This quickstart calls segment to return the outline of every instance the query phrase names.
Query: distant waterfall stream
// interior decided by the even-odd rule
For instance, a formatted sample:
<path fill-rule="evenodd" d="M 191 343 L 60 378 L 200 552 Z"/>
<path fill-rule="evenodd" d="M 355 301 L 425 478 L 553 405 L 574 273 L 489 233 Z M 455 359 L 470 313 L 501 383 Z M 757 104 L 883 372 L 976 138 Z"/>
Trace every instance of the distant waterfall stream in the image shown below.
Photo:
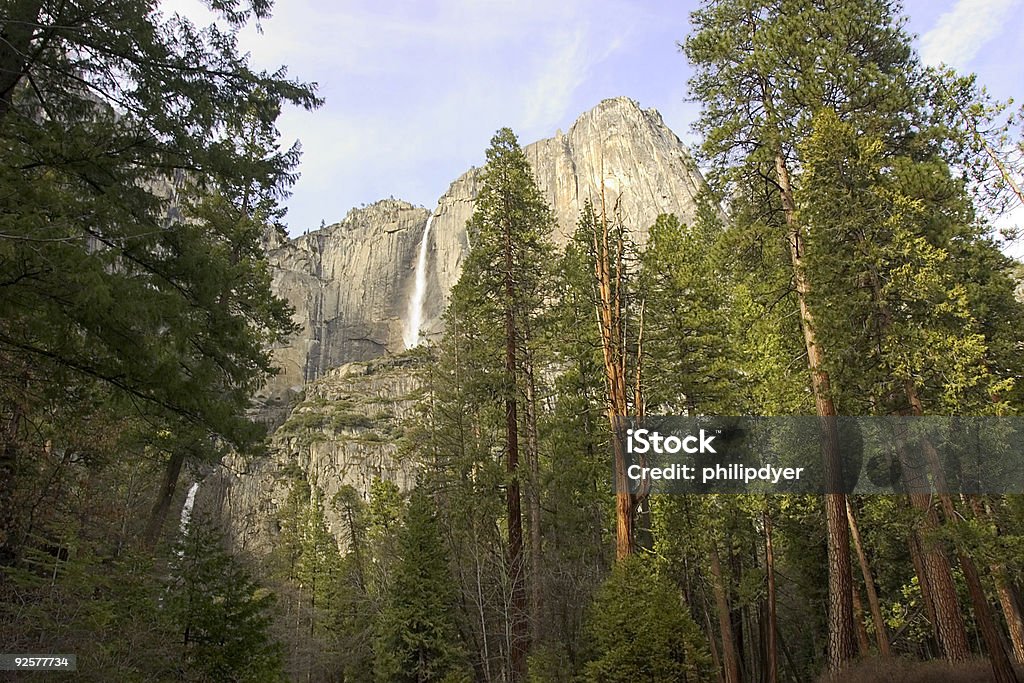
<path fill-rule="evenodd" d="M 420 330 L 422 322 L 426 285 L 426 264 L 428 252 L 429 237 L 433 214 L 428 217 L 421 241 L 415 272 L 414 290 L 409 302 L 404 335 L 404 341 L 406 349 L 411 349 L 419 344 Z"/>
<path fill-rule="evenodd" d="M 180 531 L 183 536 L 187 534 L 188 529 L 195 500 L 195 497 L 199 487 L 199 483 L 195 482 L 191 486 L 188 492 L 181 512 L 180 523 Z"/>

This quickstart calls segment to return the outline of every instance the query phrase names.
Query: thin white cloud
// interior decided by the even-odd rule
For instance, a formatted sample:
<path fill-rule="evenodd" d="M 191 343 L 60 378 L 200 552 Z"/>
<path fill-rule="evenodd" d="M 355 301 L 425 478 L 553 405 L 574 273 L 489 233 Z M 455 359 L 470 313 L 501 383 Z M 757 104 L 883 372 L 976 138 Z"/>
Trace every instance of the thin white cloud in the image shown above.
<path fill-rule="evenodd" d="M 1005 26 L 1005 21 L 1014 7 L 1020 4 L 1020 0 L 958 0 L 953 8 L 940 16 L 935 26 L 922 36 L 920 54 L 925 63 L 935 65 L 942 63 L 961 69 L 967 67 L 984 45 L 994 38 Z"/>
<path fill-rule="evenodd" d="M 601 62 L 621 44 L 621 38 L 614 38 L 603 51 L 591 42 L 583 28 L 578 28 L 574 31 L 561 31 L 550 37 L 550 51 L 547 58 L 538 64 L 535 77 L 527 83 L 522 96 L 524 110 L 521 124 L 525 133 L 536 136 L 551 136 L 551 128 L 568 114 L 575 93 L 590 75 L 592 68 Z"/>
<path fill-rule="evenodd" d="M 562 0 L 394 0 L 390 4 L 366 0 L 278 0 L 272 17 L 262 22 L 262 33 L 248 26 L 239 33 L 239 46 L 259 68 L 272 69 L 288 63 L 290 77 L 318 82 L 327 104 L 313 113 L 287 108 L 278 123 L 285 143 L 302 140 L 301 177 L 293 189 L 287 221 L 295 233 L 340 218 L 350 206 L 392 195 L 430 206 L 453 179 L 473 164 L 482 164 L 487 141 L 499 126 L 512 126 L 524 144 L 551 134 L 597 100 L 583 94 L 612 54 L 626 50 L 637 26 L 652 17 L 624 0 Z M 177 11 L 202 24 L 210 20 L 201 0 L 160 0 L 163 12 Z"/>

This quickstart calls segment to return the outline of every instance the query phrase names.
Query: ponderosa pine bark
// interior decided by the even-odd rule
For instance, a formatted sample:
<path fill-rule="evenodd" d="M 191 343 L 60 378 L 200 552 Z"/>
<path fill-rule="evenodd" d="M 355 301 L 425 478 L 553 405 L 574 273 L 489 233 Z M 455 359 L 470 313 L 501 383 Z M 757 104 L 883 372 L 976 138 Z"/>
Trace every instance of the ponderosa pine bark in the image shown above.
<path fill-rule="evenodd" d="M 722 659 L 725 683 L 740 683 L 741 679 L 738 652 L 732 623 L 731 612 L 728 599 L 721 561 L 716 542 L 713 541 L 709 555 L 713 590 L 723 654 Z"/>
<path fill-rule="evenodd" d="M 996 683 L 1015 683 L 1019 680 L 1005 648 L 1003 639 L 993 617 L 991 607 L 985 594 L 976 565 L 962 548 L 957 548 L 958 560 L 967 585 L 976 621 L 989 656 Z M 938 496 L 945 519 L 949 524 L 955 522 L 957 515 L 945 478 L 938 454 L 927 435 L 922 438 L 921 444 L 928 467 L 939 491 Z M 910 414 L 919 417 L 923 415 L 923 405 L 913 381 L 908 380 L 903 384 Z"/>
<path fill-rule="evenodd" d="M 602 348 L 607 398 L 606 414 L 609 422 L 614 458 L 614 475 L 616 491 L 616 558 L 620 560 L 634 553 L 636 496 L 630 492 L 630 483 L 626 473 L 626 457 L 621 432 L 628 408 L 628 384 L 626 366 L 626 351 L 624 347 L 623 257 L 624 245 L 622 235 L 610 236 L 610 228 L 602 196 L 602 215 L 598 220 L 588 202 L 581 220 L 591 228 L 591 243 L 597 299 L 596 305 Z"/>
<path fill-rule="evenodd" d="M 775 155 L 775 168 L 786 222 L 794 285 L 798 299 L 801 324 L 811 378 L 811 388 L 821 425 L 825 480 L 829 492 L 823 496 L 826 516 L 826 538 L 829 570 L 828 615 L 828 658 L 830 670 L 837 671 L 856 656 L 857 647 L 855 637 L 852 598 L 852 570 L 849 560 L 849 535 L 846 516 L 846 497 L 842 490 L 842 465 L 839 452 L 839 441 L 836 418 L 837 412 L 832 399 L 829 375 L 825 369 L 823 352 L 817 343 L 813 316 L 808 303 L 811 287 L 804 273 L 802 249 L 803 234 L 796 218 L 796 208 L 789 171 L 781 152 Z"/>
<path fill-rule="evenodd" d="M 995 583 L 996 591 L 1009 631 L 1014 658 L 1018 664 L 1024 664 L 1024 621 L 1017 592 L 1008 577 L 1005 565 L 1001 563 L 993 563 L 990 568 Z M 992 524 L 996 530 L 996 534 L 1001 532 L 995 520 L 991 509 L 986 501 L 979 500 L 978 496 L 967 496 L 977 518 Z"/>

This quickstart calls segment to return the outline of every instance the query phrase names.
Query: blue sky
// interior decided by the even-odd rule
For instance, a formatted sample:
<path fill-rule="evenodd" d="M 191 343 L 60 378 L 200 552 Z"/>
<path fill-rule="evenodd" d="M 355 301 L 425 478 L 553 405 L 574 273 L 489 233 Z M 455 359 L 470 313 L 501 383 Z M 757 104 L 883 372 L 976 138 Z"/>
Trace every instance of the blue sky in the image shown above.
<path fill-rule="evenodd" d="M 480 165 L 490 137 L 499 126 L 512 126 L 523 143 L 549 136 L 606 97 L 625 95 L 661 112 L 667 124 L 686 141 L 698 107 L 686 101 L 689 66 L 676 45 L 689 32 L 689 14 L 697 1 L 601 0 L 278 0 L 272 18 L 264 22 L 262 34 L 248 27 L 239 39 L 257 66 L 273 68 L 286 63 L 292 76 L 317 83 L 326 105 L 315 112 L 285 111 L 279 124 L 285 141 L 300 139 L 304 149 L 300 178 L 288 203 L 287 223 L 293 235 L 341 219 L 351 207 L 393 196 L 431 208 L 450 182 L 472 165 Z M 962 70 L 975 72 L 997 97 L 1024 96 L 1024 0 L 905 0 L 905 8 L 922 57 L 929 63 L 946 62 Z M 179 11 L 203 23 L 208 16 L 199 0 L 162 0 L 165 11 Z"/>

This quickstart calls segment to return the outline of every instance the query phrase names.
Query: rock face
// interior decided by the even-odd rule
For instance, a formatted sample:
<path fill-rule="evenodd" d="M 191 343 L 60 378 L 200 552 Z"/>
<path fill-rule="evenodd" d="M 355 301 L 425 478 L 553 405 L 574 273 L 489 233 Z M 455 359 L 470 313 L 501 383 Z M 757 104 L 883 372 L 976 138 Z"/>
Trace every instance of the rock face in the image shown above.
<path fill-rule="evenodd" d="M 642 245 L 646 240 L 648 228 L 661 213 L 674 213 L 684 222 L 693 222 L 697 213 L 697 198 L 706 186 L 695 162 L 681 141 L 665 124 L 656 109 L 644 110 L 630 98 L 621 97 L 602 101 L 598 106 L 580 116 L 568 131 L 523 147 L 537 182 L 553 210 L 557 223 L 553 241 L 561 247 L 575 230 L 580 211 L 588 198 L 600 208 L 603 186 L 605 207 L 610 216 L 614 211 Z M 474 168 L 452 183 L 435 208 L 432 229 L 431 260 L 423 328 L 428 337 L 439 334 L 448 292 L 458 277 L 468 244 L 465 226 L 473 211 L 482 169 Z"/>
<path fill-rule="evenodd" d="M 404 490 L 413 484 L 412 468 L 397 456 L 405 424 L 413 414 L 419 386 L 414 357 L 402 356 L 349 364 L 327 371 L 321 378 L 307 386 L 303 396 L 269 440 L 270 457 L 247 461 L 235 456 L 226 460 L 207 477 L 200 491 L 205 509 L 212 509 L 237 550 L 263 556 L 269 553 L 278 530 L 279 513 L 295 481 L 304 480 L 317 491 L 324 504 L 329 531 L 340 539 L 344 521 L 331 501 L 342 488 L 349 485 L 361 492 L 368 492 L 374 479 L 393 481 Z"/>
<path fill-rule="evenodd" d="M 283 394 L 296 393 L 329 370 L 349 362 L 367 360 L 403 350 L 402 336 L 405 307 L 410 296 L 419 244 L 430 212 L 390 198 L 361 209 L 354 209 L 340 222 L 286 242 L 269 251 L 274 290 L 294 307 L 300 330 L 288 343 L 275 349 L 275 358 L 281 370 L 264 391 L 264 399 L 281 400 Z"/>
<path fill-rule="evenodd" d="M 385 200 L 364 209 L 353 210 L 342 222 L 299 237 L 270 252 L 276 291 L 293 303 L 302 331 L 275 353 L 283 371 L 268 388 L 271 395 L 296 390 L 334 366 L 400 351 L 418 251 L 428 212 L 395 200 Z M 574 230 L 581 209 L 588 198 L 598 207 L 603 196 L 609 214 L 615 211 L 643 244 L 648 229 L 660 213 L 674 213 L 687 223 L 696 217 L 696 198 L 705 184 L 691 156 L 655 110 L 643 110 L 631 98 L 608 99 L 579 117 L 569 131 L 524 147 L 539 186 L 552 206 L 557 222 L 554 243 L 563 245 Z M 428 338 L 440 334 L 442 315 L 468 249 L 466 223 L 472 214 L 482 171 L 475 167 L 454 181 L 435 206 L 428 244 L 422 331 Z"/>
<path fill-rule="evenodd" d="M 261 395 L 256 414 L 276 429 L 270 440 L 271 457 L 252 463 L 230 462 L 217 469 L 201 492 L 220 515 L 236 547 L 263 554 L 272 546 L 278 512 L 294 479 L 303 478 L 330 500 L 345 483 L 365 493 L 374 478 L 389 479 L 408 486 L 412 475 L 396 456 L 403 423 L 412 411 L 417 383 L 412 357 L 400 355 L 422 238 L 431 217 L 425 264 L 425 288 L 421 332 L 429 338 L 441 334 L 442 315 L 469 248 L 466 224 L 473 211 L 483 169 L 473 168 L 454 181 L 431 212 L 391 198 L 351 212 L 341 222 L 288 241 L 268 240 L 274 290 L 292 304 L 301 331 L 274 352 L 282 370 Z M 641 244 L 659 213 L 674 213 L 687 223 L 693 221 L 704 182 L 685 147 L 654 110 L 644 110 L 627 97 L 604 101 L 580 117 L 568 131 L 523 148 L 558 221 L 553 241 L 560 245 L 566 243 L 587 198 L 599 207 L 603 197 L 608 214 L 617 214 Z M 328 507 L 327 518 L 334 531 L 340 529 L 341 520 Z"/>

